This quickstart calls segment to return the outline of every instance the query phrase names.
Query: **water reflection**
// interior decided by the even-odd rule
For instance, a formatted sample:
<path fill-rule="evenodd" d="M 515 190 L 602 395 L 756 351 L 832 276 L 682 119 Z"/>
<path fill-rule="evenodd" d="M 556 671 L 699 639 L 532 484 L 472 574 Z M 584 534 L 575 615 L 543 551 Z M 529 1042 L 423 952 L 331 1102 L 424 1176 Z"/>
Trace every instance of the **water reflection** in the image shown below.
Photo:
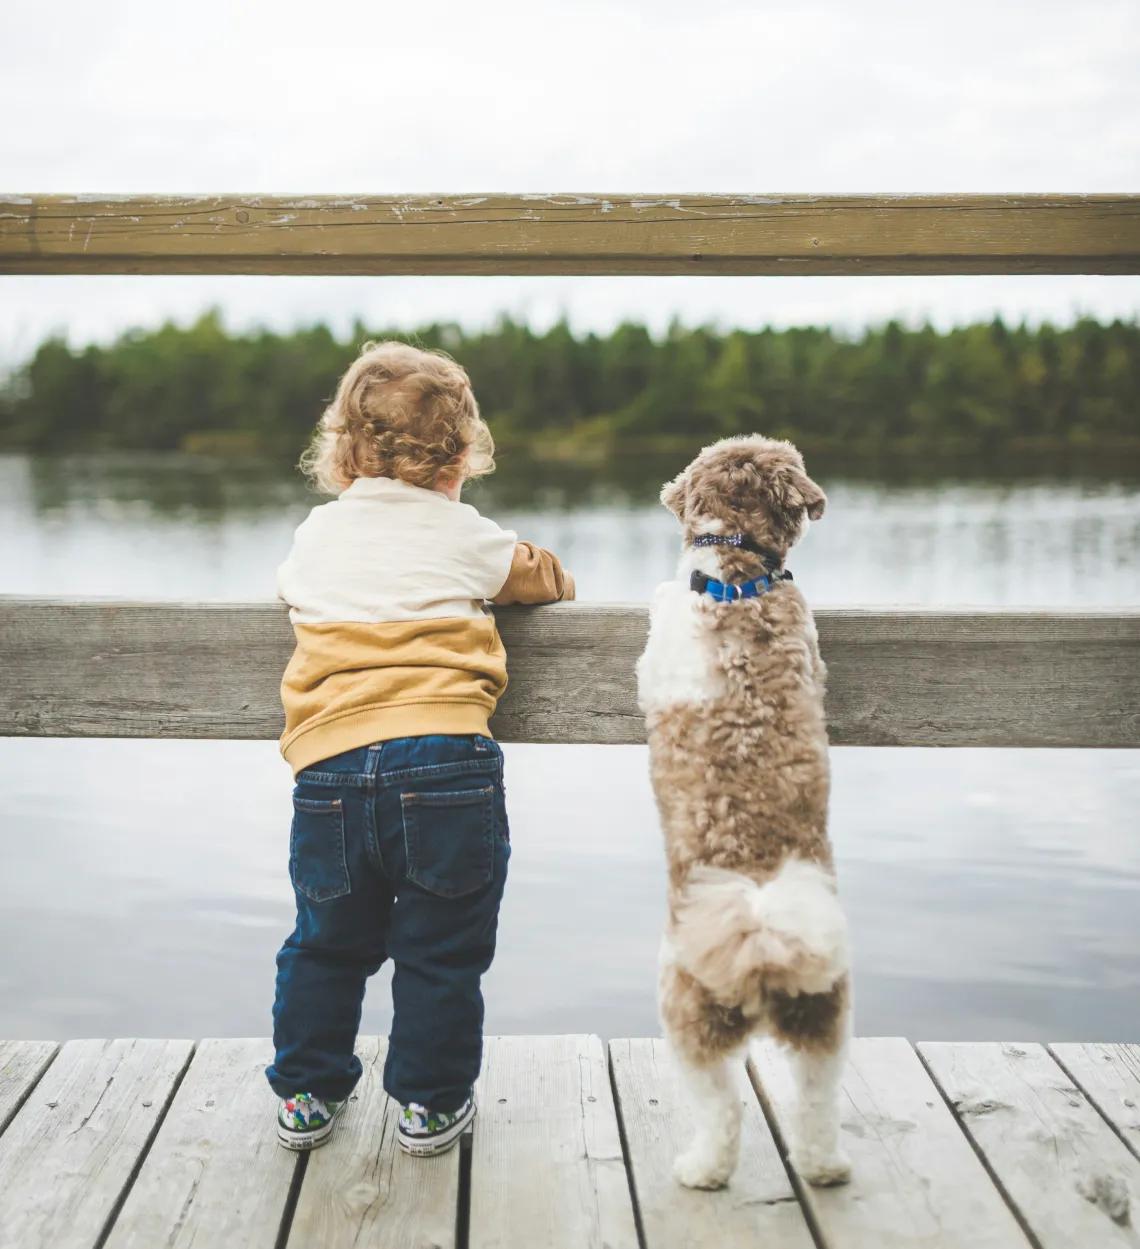
<path fill-rule="evenodd" d="M 855 479 L 821 474 L 831 505 L 793 554 L 795 574 L 814 604 L 966 604 L 999 606 L 1126 605 L 1140 602 L 1140 489 L 1124 481 L 1100 479 L 920 483 Z M 295 527 L 317 499 L 292 472 L 190 458 L 157 456 L 51 461 L 0 456 L 0 528 L 9 539 L 0 551 L 0 584 L 7 592 L 210 599 L 265 599 L 273 596 L 273 574 Z M 558 552 L 578 578 L 581 598 L 644 601 L 674 567 L 679 527 L 655 499 L 661 483 L 677 463 L 645 461 L 633 476 L 611 463 L 594 478 L 581 466 L 518 464 L 474 486 L 469 497 L 488 514 Z"/>
<path fill-rule="evenodd" d="M 859 1031 L 920 1037 L 1140 1040 L 1140 837 L 1140 752 L 845 750 L 834 751 L 833 835 L 855 934 Z M 290 920 L 286 859 L 290 780 L 271 743 L 0 740 L 0 1036 L 263 1034 L 267 1030 L 273 954 Z M 514 849 L 499 959 L 487 984 L 491 1030 L 655 1033 L 654 970 L 664 879 L 642 748 L 512 746 L 507 752 Z M 795 575 L 816 603 L 1140 604 L 1140 488 L 1122 477 L 964 480 L 869 479 L 813 466 L 831 495 L 830 510 L 795 553 Z M 0 593 L 260 600 L 272 595 L 273 571 L 312 498 L 289 472 L 175 457 L 35 461 L 0 456 Z M 587 598 L 641 600 L 673 568 L 678 530 L 654 497 L 677 460 L 585 468 L 503 458 L 503 469 L 472 496 L 486 512 L 565 555 Z M 365 1028 L 384 1031 L 388 1009 L 381 976 L 366 1005 Z"/>

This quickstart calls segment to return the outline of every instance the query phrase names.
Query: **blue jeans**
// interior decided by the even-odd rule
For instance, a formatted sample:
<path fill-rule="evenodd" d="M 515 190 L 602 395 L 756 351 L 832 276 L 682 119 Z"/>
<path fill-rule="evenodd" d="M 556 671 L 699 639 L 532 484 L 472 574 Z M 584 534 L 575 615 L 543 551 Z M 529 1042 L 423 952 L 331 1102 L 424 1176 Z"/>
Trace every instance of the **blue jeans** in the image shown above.
<path fill-rule="evenodd" d="M 470 1094 L 481 1064 L 483 1013 L 480 979 L 493 960 L 498 916 L 510 853 L 501 750 L 493 740 L 479 736 L 428 736 L 388 741 L 346 752 L 299 772 L 295 790 L 289 867 L 297 902 L 297 926 L 278 954 L 274 1027 L 275 1058 L 266 1075 L 279 1097 L 306 1091 L 327 1101 L 347 1098 L 363 1071 L 354 1051 L 366 981 L 389 956 L 394 961 L 393 1020 L 384 1072 L 384 1090 L 400 1103 L 416 1102 L 442 1112 L 456 1111 Z"/>

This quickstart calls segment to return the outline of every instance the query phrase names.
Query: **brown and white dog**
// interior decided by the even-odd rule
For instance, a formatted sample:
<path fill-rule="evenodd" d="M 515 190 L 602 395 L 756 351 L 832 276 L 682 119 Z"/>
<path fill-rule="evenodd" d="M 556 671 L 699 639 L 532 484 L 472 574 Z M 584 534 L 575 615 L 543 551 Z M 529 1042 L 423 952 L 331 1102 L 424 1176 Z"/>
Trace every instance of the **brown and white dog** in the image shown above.
<path fill-rule="evenodd" d="M 848 930 L 838 901 L 827 827 L 830 764 L 823 703 L 825 674 L 811 610 L 782 567 L 789 549 L 826 507 L 825 494 L 807 477 L 800 453 L 790 443 L 752 436 L 724 440 L 705 449 L 660 495 L 683 524 L 684 542 L 677 580 L 659 586 L 652 601 L 648 645 L 638 664 L 639 702 L 647 718 L 652 778 L 665 840 L 669 874 L 669 914 L 662 946 L 659 993 L 662 1022 L 696 1111 L 698 1131 L 690 1148 L 676 1159 L 675 1174 L 687 1187 L 716 1188 L 729 1182 L 739 1153 L 741 1104 L 729 1059 L 754 1035 L 772 1035 L 791 1049 L 799 1098 L 791 1160 L 804 1180 L 823 1185 L 846 1182 L 850 1169 L 838 1143 L 837 1089 L 844 1062 L 850 1011 Z"/>

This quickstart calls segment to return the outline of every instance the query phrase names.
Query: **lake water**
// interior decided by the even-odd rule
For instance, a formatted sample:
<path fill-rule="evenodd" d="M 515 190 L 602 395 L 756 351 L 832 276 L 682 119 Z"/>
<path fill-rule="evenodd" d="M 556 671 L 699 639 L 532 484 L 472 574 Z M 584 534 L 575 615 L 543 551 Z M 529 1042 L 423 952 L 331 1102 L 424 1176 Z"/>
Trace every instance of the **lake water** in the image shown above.
<path fill-rule="evenodd" d="M 832 834 L 854 937 L 858 1032 L 944 1039 L 1140 1039 L 1140 752 L 850 749 L 833 750 Z M 287 859 L 291 781 L 273 743 L 0 739 L 0 1037 L 267 1034 L 276 950 L 292 924 Z M 656 1034 L 654 984 L 665 875 L 642 747 L 506 747 L 514 853 L 496 963 L 486 982 L 488 1031 L 596 1031 L 605 1036 Z M 830 508 L 788 562 L 814 605 L 906 603 L 993 606 L 1140 605 L 1140 485 L 1133 478 L 857 481 L 825 465 Z M 293 529 L 314 501 L 290 474 L 167 456 L 44 461 L 0 456 L 0 593 L 210 600 L 267 599 Z M 561 554 L 587 600 L 644 600 L 673 567 L 677 527 L 653 497 L 661 481 L 681 466 L 666 459 L 580 469 L 515 461 L 470 496 L 490 515 Z M 370 987 L 363 1029 L 384 1032 L 390 1019 L 385 972 Z"/>

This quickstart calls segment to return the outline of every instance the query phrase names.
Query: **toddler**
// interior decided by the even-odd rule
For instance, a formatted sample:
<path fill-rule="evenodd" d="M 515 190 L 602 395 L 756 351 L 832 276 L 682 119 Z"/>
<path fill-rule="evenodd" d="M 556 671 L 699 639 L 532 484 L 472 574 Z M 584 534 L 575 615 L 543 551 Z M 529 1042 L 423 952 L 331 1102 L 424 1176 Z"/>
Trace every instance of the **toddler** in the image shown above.
<path fill-rule="evenodd" d="M 453 1145 L 475 1114 L 473 1087 L 481 1063 L 483 1010 L 480 982 L 494 955 L 497 921 L 510 855 L 501 752 L 487 724 L 507 681 L 505 649 L 484 603 L 541 603 L 574 598 L 573 581 L 552 554 L 522 541 L 458 500 L 464 479 L 492 471 L 493 444 L 464 370 L 445 355 L 388 342 L 367 346 L 343 378 L 303 464 L 317 484 L 338 498 L 312 509 L 278 575 L 278 595 L 289 604 L 297 647 L 281 682 L 286 724 L 280 747 L 296 779 L 289 863 L 297 904 L 297 925 L 278 955 L 274 1025 L 275 1058 L 266 1075 L 279 1098 L 278 1136 L 285 1147 L 302 1151 L 324 1143 L 363 1069 L 353 1053 L 366 981 L 389 956 L 393 961 L 393 1020 L 384 1070 L 384 1088 L 400 1105 L 398 1143 L 412 1155 L 437 1155 Z"/>

